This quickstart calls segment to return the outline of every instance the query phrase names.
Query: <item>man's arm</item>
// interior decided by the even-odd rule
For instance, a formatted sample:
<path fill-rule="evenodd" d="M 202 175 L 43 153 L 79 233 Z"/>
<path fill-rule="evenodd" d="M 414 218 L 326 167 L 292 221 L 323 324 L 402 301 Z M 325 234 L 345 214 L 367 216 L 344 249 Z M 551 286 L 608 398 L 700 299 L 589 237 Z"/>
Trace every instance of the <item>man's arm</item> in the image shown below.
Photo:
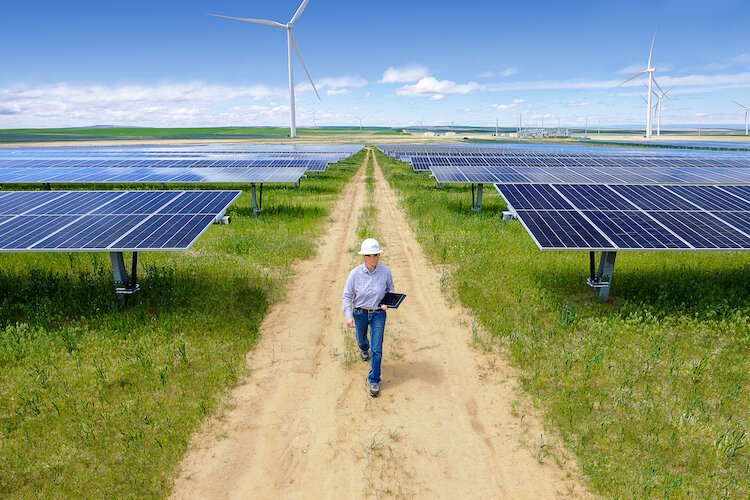
<path fill-rule="evenodd" d="M 390 292 L 393 293 L 395 292 L 395 288 L 393 280 L 391 271 L 389 269 L 387 281 L 386 286 L 386 292 Z"/>
<path fill-rule="evenodd" d="M 352 271 L 349 276 L 343 290 L 342 297 L 342 308 L 347 320 L 353 319 L 353 315 L 352 310 L 354 295 L 354 272 Z"/>

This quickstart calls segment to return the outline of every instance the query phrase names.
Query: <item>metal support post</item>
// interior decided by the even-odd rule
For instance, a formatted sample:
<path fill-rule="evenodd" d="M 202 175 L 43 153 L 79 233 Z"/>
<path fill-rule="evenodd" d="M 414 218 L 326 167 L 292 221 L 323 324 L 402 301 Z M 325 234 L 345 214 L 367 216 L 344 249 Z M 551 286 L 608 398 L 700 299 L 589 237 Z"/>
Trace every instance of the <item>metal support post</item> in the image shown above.
<path fill-rule="evenodd" d="M 260 197 L 256 197 L 256 184 L 252 182 L 251 187 L 251 194 L 253 210 L 253 215 L 256 216 L 263 210 L 261 205 L 262 201 L 262 182 L 260 188 Z"/>
<path fill-rule="evenodd" d="M 476 201 L 474 199 L 474 186 L 472 183 L 472 211 L 478 212 L 482 210 L 482 206 L 483 184 L 478 182 L 477 186 L 477 190 Z"/>
<path fill-rule="evenodd" d="M 129 297 L 136 294 L 140 290 L 140 286 L 136 283 L 137 273 L 137 261 L 138 259 L 137 252 L 133 252 L 130 277 L 126 270 L 123 253 L 121 252 L 110 252 L 110 258 L 113 270 L 115 289 L 120 305 L 125 306 Z"/>
<path fill-rule="evenodd" d="M 595 260 L 594 252 L 590 252 L 590 269 L 591 275 L 587 282 L 588 285 L 597 290 L 598 298 L 604 301 L 608 300 L 616 257 L 616 252 L 604 251 L 601 254 L 598 270 L 594 274 Z"/>

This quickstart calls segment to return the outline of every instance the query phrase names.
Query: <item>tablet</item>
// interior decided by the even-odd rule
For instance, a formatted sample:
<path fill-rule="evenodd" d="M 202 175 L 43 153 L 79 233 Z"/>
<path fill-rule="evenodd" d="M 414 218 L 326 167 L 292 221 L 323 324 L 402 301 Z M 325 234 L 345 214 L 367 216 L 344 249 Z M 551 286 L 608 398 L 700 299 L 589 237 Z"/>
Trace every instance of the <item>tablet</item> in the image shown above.
<path fill-rule="evenodd" d="M 401 303 L 402 303 L 406 296 L 405 294 L 387 292 L 383 298 L 378 305 L 385 305 L 389 308 L 398 308 Z"/>

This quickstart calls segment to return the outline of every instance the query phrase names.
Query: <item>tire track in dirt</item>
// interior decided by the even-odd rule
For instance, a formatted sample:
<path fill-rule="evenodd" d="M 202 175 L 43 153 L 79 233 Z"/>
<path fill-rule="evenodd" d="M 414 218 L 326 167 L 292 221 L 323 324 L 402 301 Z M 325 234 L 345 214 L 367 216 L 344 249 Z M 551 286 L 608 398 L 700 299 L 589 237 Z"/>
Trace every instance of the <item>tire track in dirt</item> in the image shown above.
<path fill-rule="evenodd" d="M 377 400 L 368 397 L 365 380 L 369 366 L 356 358 L 352 331 L 344 328 L 340 295 L 349 270 L 360 261 L 352 250 L 359 243 L 356 232 L 359 213 L 366 203 L 365 162 L 343 193 L 314 259 L 300 263 L 285 299 L 273 307 L 261 328 L 261 340 L 249 356 L 250 372 L 232 394 L 233 408 L 220 420 L 211 421 L 193 440 L 172 492 L 175 498 L 322 497 L 327 498 L 381 496 L 548 498 L 586 495 L 585 488 L 567 475 L 572 465 L 562 468 L 548 461 L 540 464 L 529 446 L 520 444 L 543 430 L 529 417 L 513 416 L 511 409 L 518 400 L 513 373 L 500 356 L 479 351 L 471 346 L 471 317 L 458 306 L 451 306 L 440 291 L 438 272 L 428 264 L 394 195 L 376 164 L 375 173 L 379 237 L 384 248 L 383 263 L 391 266 L 397 290 L 409 294 L 401 309 L 389 311 L 384 344 L 382 395 Z M 366 161 L 375 161 L 372 152 Z"/>

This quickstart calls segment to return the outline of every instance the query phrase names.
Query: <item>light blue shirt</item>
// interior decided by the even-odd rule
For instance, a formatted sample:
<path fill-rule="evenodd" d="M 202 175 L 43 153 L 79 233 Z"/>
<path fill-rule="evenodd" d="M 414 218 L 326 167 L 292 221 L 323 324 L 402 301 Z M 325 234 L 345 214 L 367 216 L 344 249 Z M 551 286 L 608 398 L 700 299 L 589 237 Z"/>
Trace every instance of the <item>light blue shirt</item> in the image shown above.
<path fill-rule="evenodd" d="M 384 296 L 386 292 L 394 292 L 394 285 L 390 269 L 385 265 L 378 263 L 372 271 L 368 270 L 364 263 L 353 269 L 350 273 L 343 291 L 342 298 L 343 310 L 348 320 L 353 317 L 353 308 L 358 308 L 375 309 Z"/>

